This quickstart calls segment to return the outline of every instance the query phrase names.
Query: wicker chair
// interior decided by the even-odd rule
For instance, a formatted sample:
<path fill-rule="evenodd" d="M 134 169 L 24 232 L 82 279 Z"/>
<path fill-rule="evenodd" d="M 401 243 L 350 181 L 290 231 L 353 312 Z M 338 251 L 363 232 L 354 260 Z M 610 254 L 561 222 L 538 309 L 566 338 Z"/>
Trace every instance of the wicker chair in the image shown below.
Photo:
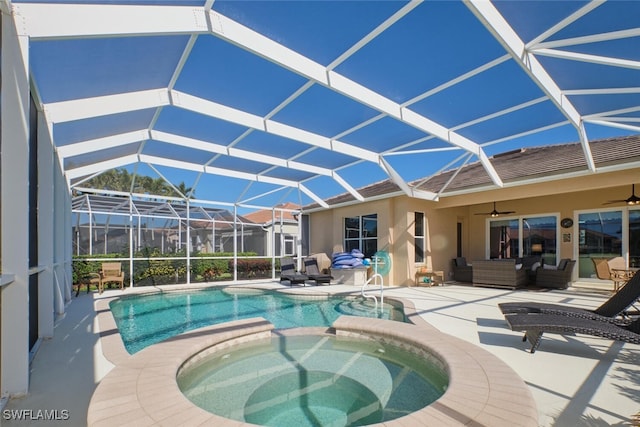
<path fill-rule="evenodd" d="M 588 319 L 552 314 L 527 314 L 519 313 L 505 315 L 505 318 L 512 330 L 526 332 L 523 340 L 528 340 L 531 345 L 530 353 L 534 353 L 539 346 L 543 333 L 554 333 L 563 335 L 568 334 L 583 334 L 601 337 L 618 341 L 640 344 L 640 317 L 627 325 L 617 325 L 613 323 L 599 321 L 592 319 Z"/>
<path fill-rule="evenodd" d="M 465 257 L 459 257 L 452 260 L 452 266 L 453 276 L 454 280 L 461 282 L 472 282 L 472 266 L 467 264 Z"/>
<path fill-rule="evenodd" d="M 536 270 L 535 281 L 536 286 L 548 288 L 566 289 L 571 281 L 573 269 L 576 263 L 576 260 L 562 259 L 556 268 L 552 269 L 548 267 L 539 268 Z"/>

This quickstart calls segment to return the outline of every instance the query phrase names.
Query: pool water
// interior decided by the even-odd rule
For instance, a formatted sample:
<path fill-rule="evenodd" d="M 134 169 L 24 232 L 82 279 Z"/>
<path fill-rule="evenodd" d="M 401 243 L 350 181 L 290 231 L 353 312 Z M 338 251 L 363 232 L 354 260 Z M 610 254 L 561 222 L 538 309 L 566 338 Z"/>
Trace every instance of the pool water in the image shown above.
<path fill-rule="evenodd" d="M 237 292 L 221 289 L 206 289 L 206 290 L 187 292 L 164 292 L 156 294 L 125 297 L 112 301 L 110 307 L 127 351 L 132 355 L 148 346 L 184 332 L 202 327 L 246 318 L 263 317 L 279 329 L 312 326 L 329 326 L 341 315 L 353 315 L 402 321 L 406 321 L 402 309 L 387 303 L 376 308 L 373 301 L 360 298 L 332 297 L 327 299 L 305 298 L 267 291 Z"/>
<path fill-rule="evenodd" d="M 215 414 L 239 421 L 268 426 L 288 427 L 325 426 L 359 426 L 383 422 L 398 418 L 423 408 L 442 396 L 448 385 L 448 377 L 443 367 L 397 347 L 370 340 L 343 340 L 330 336 L 303 335 L 278 337 L 253 343 L 245 343 L 209 354 L 185 366 L 178 374 L 178 385 L 187 398 L 200 407 Z"/>

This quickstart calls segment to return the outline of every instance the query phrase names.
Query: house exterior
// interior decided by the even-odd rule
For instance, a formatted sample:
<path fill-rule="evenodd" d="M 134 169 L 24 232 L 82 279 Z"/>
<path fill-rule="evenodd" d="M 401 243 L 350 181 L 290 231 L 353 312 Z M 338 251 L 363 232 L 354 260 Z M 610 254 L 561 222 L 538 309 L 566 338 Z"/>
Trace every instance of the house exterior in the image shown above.
<path fill-rule="evenodd" d="M 369 201 L 357 202 L 347 193 L 327 201 L 331 209 L 320 209 L 312 204 L 303 210 L 310 215 L 311 252 L 331 253 L 336 246 L 349 247 L 350 243 L 357 240 L 367 255 L 376 250 L 386 250 L 390 253 L 393 267 L 385 282 L 393 285 L 410 286 L 415 284 L 415 272 L 421 268 L 444 271 L 445 278 L 452 278 L 452 259 L 462 255 L 470 262 L 479 259 L 520 257 L 534 254 L 541 255 L 547 263 L 556 264 L 562 257 L 578 260 L 571 280 L 611 289 L 612 283 L 597 280 L 591 258 L 622 256 L 629 267 L 640 266 L 640 205 L 628 205 L 624 201 L 632 196 L 632 184 L 640 182 L 640 136 L 631 136 L 590 142 L 597 170 L 595 174 L 588 172 L 581 143 L 528 148 L 495 156 L 490 159 L 500 175 L 506 177 L 503 189 L 486 188 L 491 182 L 479 163 L 466 165 L 459 172 L 447 171 L 427 179 L 418 188 L 436 192 L 448 181 L 448 186 L 437 202 L 409 197 L 390 181 L 383 181 L 357 190 Z M 351 226 L 364 218 L 375 219 L 377 226 L 374 231 L 363 226 L 356 230 Z M 496 217 L 490 216 L 495 201 L 498 211 L 513 211 Z"/>
<path fill-rule="evenodd" d="M 255 251 L 264 256 L 291 256 L 298 253 L 298 244 L 297 237 L 300 230 L 299 223 L 302 219 L 299 214 L 300 207 L 298 204 L 287 202 L 276 206 L 272 209 L 267 209 L 255 211 L 244 215 L 246 219 L 261 226 L 263 237 L 261 241 L 262 248 L 255 247 Z"/>

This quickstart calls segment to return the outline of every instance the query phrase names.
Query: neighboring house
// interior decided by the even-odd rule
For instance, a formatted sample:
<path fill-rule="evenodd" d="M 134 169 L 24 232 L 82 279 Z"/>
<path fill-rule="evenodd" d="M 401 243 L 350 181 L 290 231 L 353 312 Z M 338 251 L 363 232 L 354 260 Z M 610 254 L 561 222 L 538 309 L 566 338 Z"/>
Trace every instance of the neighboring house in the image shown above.
<path fill-rule="evenodd" d="M 264 234 L 263 245 L 263 251 L 265 256 L 289 256 L 297 254 L 297 237 L 300 231 L 299 226 L 299 220 L 308 223 L 305 218 L 301 218 L 299 214 L 300 206 L 290 202 L 274 206 L 273 210 L 269 209 L 261 210 L 249 213 L 243 216 L 250 221 L 261 225 Z M 304 231 L 301 239 L 303 243 L 302 252 L 303 256 L 309 253 L 304 249 L 307 247 Z"/>
<path fill-rule="evenodd" d="M 640 135 L 593 141 L 589 144 L 596 167 L 596 173 L 587 170 L 582 145 L 578 143 L 528 148 L 492 156 L 490 161 L 504 181 L 503 188 L 496 189 L 480 163 L 469 164 L 458 170 L 444 171 L 425 180 L 416 180 L 417 188 L 437 193 L 441 192 L 439 202 L 409 197 L 394 184 L 387 180 L 358 189 L 366 202 L 356 201 L 349 192 L 327 200 L 330 210 L 314 205 L 304 206 L 302 211 L 310 215 L 311 252 L 331 252 L 335 247 L 359 248 L 369 256 L 378 250 L 387 250 L 391 255 L 393 268 L 385 282 L 395 285 L 412 285 L 417 269 L 423 267 L 445 271 L 445 277 L 451 277 L 451 259 L 462 255 L 470 262 L 476 259 L 518 257 L 538 253 L 549 263 L 556 263 L 562 258 L 577 259 L 573 280 L 597 282 L 591 257 L 622 255 L 630 266 L 640 267 L 640 205 L 628 205 L 624 201 L 632 196 L 632 184 L 640 183 Z M 495 217 L 489 216 L 495 201 L 498 211 L 514 211 Z"/>

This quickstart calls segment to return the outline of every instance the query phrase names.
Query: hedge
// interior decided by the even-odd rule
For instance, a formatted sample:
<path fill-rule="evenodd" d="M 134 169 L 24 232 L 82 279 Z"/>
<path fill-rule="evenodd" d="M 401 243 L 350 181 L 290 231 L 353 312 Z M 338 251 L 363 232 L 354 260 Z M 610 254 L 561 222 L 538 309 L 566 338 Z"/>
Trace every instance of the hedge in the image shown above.
<path fill-rule="evenodd" d="M 186 282 L 186 259 L 153 259 L 157 258 L 174 258 L 185 257 L 185 253 L 162 254 L 156 249 L 145 249 L 133 255 L 137 258 L 133 264 L 133 275 L 135 286 L 150 286 L 164 284 Z M 233 253 L 225 252 L 212 254 L 204 253 L 197 253 L 192 255 L 190 264 L 191 282 L 204 282 L 231 279 L 234 266 Z M 107 254 L 105 255 L 92 255 L 74 256 L 73 269 L 73 283 L 75 284 L 89 273 L 96 273 L 101 270 L 102 259 L 122 258 L 123 254 Z M 242 279 L 257 278 L 270 278 L 272 267 L 271 259 L 238 259 L 237 265 L 238 277 Z M 122 261 L 122 268 L 125 272 L 125 282 L 129 282 L 130 275 L 128 262 Z M 238 257 L 246 257 L 257 256 L 254 252 L 238 253 Z M 87 258 L 100 259 L 96 261 L 88 261 Z M 280 265 L 277 259 L 276 268 Z M 228 259 L 213 259 L 223 257 Z"/>

